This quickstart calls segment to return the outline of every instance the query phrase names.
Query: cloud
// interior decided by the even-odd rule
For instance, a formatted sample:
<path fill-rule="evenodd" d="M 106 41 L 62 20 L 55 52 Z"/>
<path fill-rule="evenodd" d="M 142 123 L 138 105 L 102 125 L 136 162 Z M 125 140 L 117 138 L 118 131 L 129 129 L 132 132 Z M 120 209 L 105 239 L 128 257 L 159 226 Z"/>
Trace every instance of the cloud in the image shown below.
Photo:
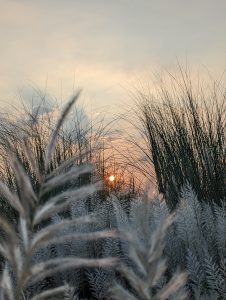
<path fill-rule="evenodd" d="M 122 87 L 129 81 L 151 71 L 159 66 L 162 67 L 171 68 L 177 57 L 184 59 L 187 56 L 191 63 L 208 65 L 210 68 L 222 70 L 225 57 L 226 45 L 225 35 L 226 21 L 224 14 L 226 7 L 226 2 L 222 0 L 213 1 L 207 0 L 196 1 L 174 0 L 170 1 L 126 0 L 115 1 L 97 0 L 86 0 L 82 1 L 72 0 L 42 0 L 36 1 L 20 0 L 1 0 L 0 23 L 0 37 L 1 41 L 0 56 L 0 99 L 14 99 L 18 89 L 23 85 L 36 85 L 43 89 L 47 86 L 49 93 L 58 98 L 68 98 L 76 85 L 84 87 L 86 97 L 93 100 L 94 105 L 102 105 L 108 103 L 121 103 L 124 93 Z"/>

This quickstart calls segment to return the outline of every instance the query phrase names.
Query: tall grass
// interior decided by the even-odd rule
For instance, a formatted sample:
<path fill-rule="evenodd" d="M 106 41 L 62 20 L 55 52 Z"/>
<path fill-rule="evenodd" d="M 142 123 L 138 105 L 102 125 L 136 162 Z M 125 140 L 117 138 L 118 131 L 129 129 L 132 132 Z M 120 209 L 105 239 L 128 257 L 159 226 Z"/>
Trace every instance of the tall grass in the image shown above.
<path fill-rule="evenodd" d="M 182 187 L 189 182 L 200 200 L 211 202 L 214 201 L 220 205 L 220 201 L 226 199 L 226 195 L 225 182 L 226 178 L 225 157 L 225 120 L 226 96 L 225 91 L 218 83 L 212 82 L 210 86 L 203 88 L 200 84 L 197 88 L 191 81 L 187 72 L 181 70 L 181 79 L 174 78 L 172 84 L 169 89 L 163 83 L 156 94 L 146 94 L 142 91 L 138 93 L 139 116 L 141 124 L 140 129 L 148 141 L 150 157 L 153 163 L 160 192 L 165 194 L 167 202 L 172 210 L 176 207 Z"/>

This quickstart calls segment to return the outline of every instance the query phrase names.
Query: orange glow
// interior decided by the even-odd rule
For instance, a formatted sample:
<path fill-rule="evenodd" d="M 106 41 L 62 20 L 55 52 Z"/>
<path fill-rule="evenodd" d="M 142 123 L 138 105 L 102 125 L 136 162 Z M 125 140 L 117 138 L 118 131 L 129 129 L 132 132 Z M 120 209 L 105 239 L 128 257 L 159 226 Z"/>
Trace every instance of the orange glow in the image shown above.
<path fill-rule="evenodd" d="M 109 181 L 113 182 L 115 180 L 115 176 L 114 175 L 110 175 L 112 176 L 109 176 Z"/>

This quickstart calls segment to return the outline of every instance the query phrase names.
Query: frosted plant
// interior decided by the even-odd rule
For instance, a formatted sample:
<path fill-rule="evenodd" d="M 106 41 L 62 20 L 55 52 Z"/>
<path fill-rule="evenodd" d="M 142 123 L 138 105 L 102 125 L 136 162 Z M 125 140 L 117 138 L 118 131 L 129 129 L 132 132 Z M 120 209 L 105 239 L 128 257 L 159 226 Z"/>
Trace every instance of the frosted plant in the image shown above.
<path fill-rule="evenodd" d="M 106 269 L 100 268 L 95 268 L 95 269 L 88 272 L 87 273 L 87 277 L 92 295 L 96 299 L 107 299 L 108 291 L 110 286 L 112 282 L 115 278 L 115 274 L 114 273 L 111 269 L 105 268 Z"/>
<path fill-rule="evenodd" d="M 58 245 L 66 245 L 69 241 L 76 240 L 80 242 L 81 240 L 102 238 L 114 236 L 114 233 L 107 231 L 91 232 L 83 233 L 69 230 L 74 226 L 80 226 L 93 220 L 90 216 L 83 216 L 72 219 L 62 218 L 56 214 L 62 214 L 73 203 L 79 200 L 84 199 L 95 191 L 98 185 L 92 184 L 78 188 L 71 187 L 57 194 L 52 193 L 55 189 L 80 176 L 91 171 L 90 166 L 73 166 L 67 169 L 68 166 L 71 166 L 72 160 L 63 163 L 53 170 L 49 168 L 52 154 L 60 128 L 69 112 L 72 106 L 79 96 L 78 92 L 67 105 L 63 111 L 50 138 L 46 153 L 44 165 L 46 169 L 40 170 L 29 149 L 25 147 L 28 158 L 39 181 L 40 189 L 35 193 L 30 180 L 18 159 L 12 156 L 11 163 L 16 180 L 17 188 L 17 193 L 11 192 L 5 184 L 1 183 L 0 188 L 1 196 L 5 198 L 8 202 L 18 214 L 18 229 L 13 227 L 8 221 L 2 218 L 0 220 L 0 227 L 4 234 L 0 241 L 0 254 L 5 258 L 5 264 L 0 281 L 0 300 L 19 300 L 27 298 L 34 300 L 47 299 L 62 299 L 64 295 L 68 297 L 69 286 L 61 282 L 61 286 L 49 285 L 46 290 L 40 291 L 37 287 L 37 283 L 47 278 L 53 278 L 62 271 L 82 267 L 99 267 L 112 265 L 116 260 L 112 258 L 94 259 L 83 258 L 78 256 L 66 255 L 51 257 L 41 257 L 47 250 Z M 54 218 L 55 215 L 55 221 L 51 222 Z"/>
<path fill-rule="evenodd" d="M 188 287 L 190 291 L 189 299 L 225 299 L 226 295 L 226 208 L 223 201 L 221 207 L 215 204 L 210 204 L 199 201 L 195 194 L 189 186 L 185 186 L 182 192 L 180 203 L 176 211 L 176 220 L 174 224 L 173 231 L 168 233 L 166 241 L 166 246 L 169 265 L 172 269 L 179 265 L 182 269 L 186 269 L 188 273 Z"/>
<path fill-rule="evenodd" d="M 186 277 L 185 273 L 176 273 L 168 280 L 165 275 L 167 269 L 166 260 L 163 256 L 164 244 L 164 240 L 168 229 L 172 224 L 173 220 L 173 216 L 167 216 L 167 209 L 158 201 L 151 201 L 146 198 L 141 201 L 132 203 L 131 208 L 130 215 L 122 214 L 120 204 L 115 201 L 114 205 L 122 242 L 126 241 L 127 249 L 124 253 L 126 258 L 122 264 L 118 267 L 122 280 L 116 280 L 110 291 L 110 295 L 111 299 L 129 299 L 133 300 L 138 299 L 185 299 L 186 296 L 182 288 L 185 285 Z"/>
<path fill-rule="evenodd" d="M 189 186 L 185 186 L 181 194 L 181 199 L 179 205 L 174 214 L 173 221 L 165 203 L 157 198 L 152 200 L 147 198 L 131 201 L 129 210 L 123 208 L 119 201 L 113 197 L 101 206 L 96 206 L 99 226 L 106 229 L 115 228 L 120 232 L 120 239 L 107 238 L 101 241 L 102 245 L 101 257 L 116 256 L 121 260 L 120 267 L 116 270 L 112 268 L 95 268 L 87 273 L 87 278 L 92 294 L 95 299 L 183 299 L 187 293 L 187 299 L 201 300 L 208 299 L 225 299 L 225 293 L 226 283 L 225 279 L 226 269 L 226 209 L 224 204 L 220 207 L 214 204 L 211 206 L 198 200 L 195 194 Z M 185 275 L 177 275 L 179 269 L 187 273 L 187 282 L 185 283 Z M 185 286 L 184 288 L 174 289 L 174 282 Z M 115 283 L 109 295 L 107 289 L 114 280 Z M 172 295 L 165 296 L 168 292 Z"/>
<path fill-rule="evenodd" d="M 96 299 L 109 299 L 108 291 L 110 286 L 117 276 L 115 272 L 115 268 L 110 267 L 106 268 L 99 268 L 87 269 L 86 274 L 92 296 Z M 96 207 L 96 212 L 98 220 L 98 225 L 99 230 L 102 229 L 113 229 L 113 230 L 117 229 L 117 224 L 116 219 L 114 215 L 113 208 L 113 197 L 112 197 Z M 118 259 L 122 259 L 122 253 L 120 245 L 119 240 L 115 238 L 108 237 L 103 240 L 101 240 L 101 244 L 97 244 L 95 240 L 93 246 L 94 248 L 98 247 L 98 251 L 96 251 L 96 255 L 99 255 L 99 257 L 117 257 Z M 96 225 L 94 222 L 93 225 Z M 94 253 L 91 254 L 94 255 Z"/>

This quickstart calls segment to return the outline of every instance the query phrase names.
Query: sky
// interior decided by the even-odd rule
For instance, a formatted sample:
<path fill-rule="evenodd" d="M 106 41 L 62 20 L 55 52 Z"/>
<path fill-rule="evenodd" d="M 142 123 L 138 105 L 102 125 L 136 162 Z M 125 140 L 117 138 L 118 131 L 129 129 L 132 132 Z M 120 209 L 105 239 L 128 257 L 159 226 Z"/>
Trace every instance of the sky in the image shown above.
<path fill-rule="evenodd" d="M 0 0 L 0 106 L 17 103 L 22 96 L 27 102 L 31 99 L 37 89 L 45 92 L 60 101 L 66 100 L 80 86 L 83 90 L 83 100 L 89 102 L 97 111 L 101 106 L 116 110 L 130 102 L 129 90 L 133 88 L 138 82 L 142 83 L 149 80 L 149 76 L 156 72 L 161 73 L 163 69 L 175 73 L 177 69 L 177 60 L 182 62 L 188 61 L 192 68 L 198 69 L 201 73 L 206 71 L 219 77 L 226 67 L 226 0 L 220 0 L 121 0 Z"/>

